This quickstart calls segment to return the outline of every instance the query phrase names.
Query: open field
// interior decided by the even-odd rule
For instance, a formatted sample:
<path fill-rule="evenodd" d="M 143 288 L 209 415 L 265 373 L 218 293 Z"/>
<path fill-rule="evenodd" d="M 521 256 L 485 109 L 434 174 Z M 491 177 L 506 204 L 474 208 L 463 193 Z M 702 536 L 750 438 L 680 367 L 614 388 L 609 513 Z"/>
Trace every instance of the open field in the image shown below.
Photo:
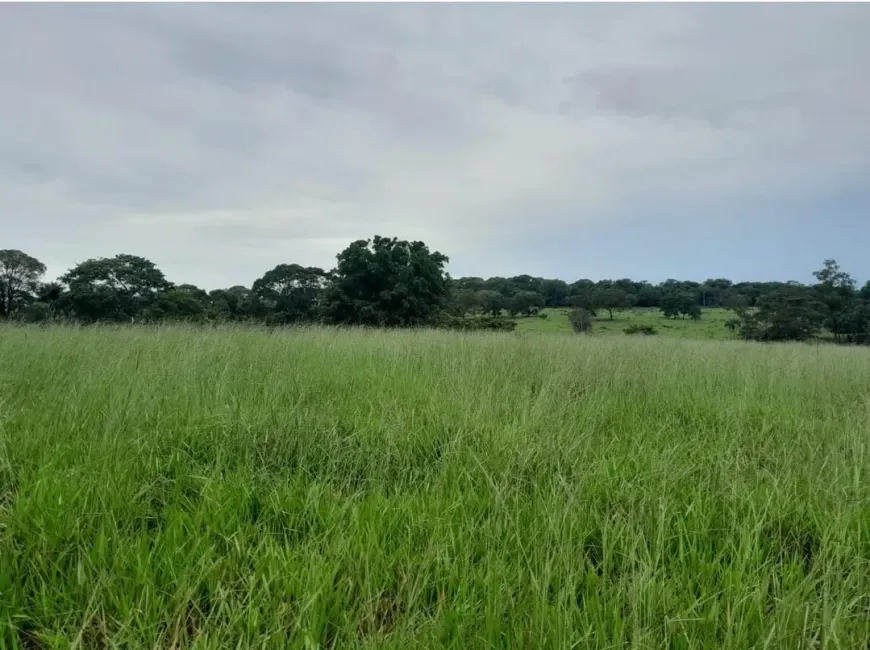
<path fill-rule="evenodd" d="M 640 338 L 305 330 L 269 334 L 258 330 L 0 328 L 0 648 L 49 648 L 860 648 L 870 636 L 870 349 Z"/>
<path fill-rule="evenodd" d="M 635 309 L 615 312 L 611 321 L 605 309 L 599 312 L 592 329 L 592 335 L 624 335 L 624 329 L 633 324 L 654 326 L 658 331 L 658 335 L 673 338 L 712 340 L 729 340 L 737 337 L 724 326 L 727 320 L 735 318 L 734 313 L 722 308 L 703 309 L 701 321 L 680 318 L 674 319 L 665 318 L 660 309 Z M 545 320 L 536 316 L 515 318 L 518 331 L 528 331 L 573 334 L 568 318 L 570 308 L 548 308 L 541 311 L 548 315 Z"/>

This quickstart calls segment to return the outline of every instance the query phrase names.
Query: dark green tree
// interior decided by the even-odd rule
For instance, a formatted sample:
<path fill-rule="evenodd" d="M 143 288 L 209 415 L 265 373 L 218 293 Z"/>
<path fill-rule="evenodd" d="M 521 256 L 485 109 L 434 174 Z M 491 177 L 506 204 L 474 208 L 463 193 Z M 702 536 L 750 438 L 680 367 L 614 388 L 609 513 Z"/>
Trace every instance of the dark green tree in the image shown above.
<path fill-rule="evenodd" d="M 550 307 L 560 307 L 567 306 L 567 301 L 570 294 L 570 288 L 568 284 L 562 280 L 552 279 L 547 279 L 540 282 L 540 292 L 545 301 L 545 306 Z"/>
<path fill-rule="evenodd" d="M 476 301 L 481 311 L 485 314 L 490 314 L 494 317 L 499 316 L 506 307 L 507 301 L 504 295 L 497 291 L 489 289 L 484 289 L 475 294 Z"/>
<path fill-rule="evenodd" d="M 850 313 L 853 308 L 852 302 L 857 298 L 855 288 L 856 283 L 849 274 L 841 270 L 839 265 L 834 259 L 828 259 L 824 261 L 822 269 L 812 273 L 819 283 L 815 286 L 818 295 L 827 308 L 827 317 L 824 324 L 832 333 L 836 342 L 840 342 L 848 334 Z"/>
<path fill-rule="evenodd" d="M 319 301 L 327 282 L 327 275 L 322 269 L 315 267 L 305 267 L 295 264 L 281 264 L 266 273 L 253 284 L 252 291 L 265 309 L 268 322 L 276 324 L 288 324 L 316 320 Z"/>
<path fill-rule="evenodd" d="M 0 250 L 0 317 L 8 319 L 17 311 L 34 300 L 34 292 L 38 289 L 40 277 L 46 272 L 46 266 L 35 258 L 19 250 L 13 249 Z"/>
<path fill-rule="evenodd" d="M 545 306 L 545 298 L 540 294 L 536 292 L 523 290 L 516 293 L 507 300 L 507 307 L 508 311 L 511 315 L 522 314 L 526 316 L 530 316 Z"/>
<path fill-rule="evenodd" d="M 740 311 L 741 326 L 740 333 L 743 338 L 764 341 L 802 341 L 810 339 L 818 335 L 822 328 L 827 315 L 827 308 L 817 292 L 812 288 L 799 285 L 784 285 L 777 289 L 761 296 L 758 300 L 756 312 Z"/>
<path fill-rule="evenodd" d="M 443 268 L 449 259 L 438 252 L 431 252 L 424 242 L 412 242 L 376 236 L 372 239 L 355 241 L 337 256 L 338 263 L 332 274 L 332 280 L 324 293 L 324 316 L 330 323 L 390 327 L 431 325 L 445 306 L 449 291 L 448 278 Z"/>
<path fill-rule="evenodd" d="M 66 300 L 73 317 L 87 321 L 110 320 L 118 321 L 134 319 L 149 308 L 158 293 L 171 287 L 161 271 L 150 260 L 134 255 L 120 254 L 113 257 L 90 259 L 75 266 L 59 279 L 67 286 Z"/>
<path fill-rule="evenodd" d="M 207 301 L 200 299 L 197 293 L 178 287 L 174 287 L 157 293 L 149 305 L 143 312 L 143 318 L 150 321 L 156 321 L 173 320 L 189 322 L 200 322 L 205 320 L 207 316 Z"/>
<path fill-rule="evenodd" d="M 676 288 L 678 289 L 672 289 L 664 293 L 661 300 L 661 309 L 665 318 L 689 317 L 696 321 L 701 318 L 701 308 L 697 301 L 696 294 L 690 290 Z"/>
<path fill-rule="evenodd" d="M 211 318 L 217 321 L 226 321 L 239 322 L 249 320 L 256 315 L 255 301 L 251 290 L 244 286 L 236 285 L 227 289 L 218 289 L 210 291 L 208 295 L 209 299 L 208 313 Z"/>

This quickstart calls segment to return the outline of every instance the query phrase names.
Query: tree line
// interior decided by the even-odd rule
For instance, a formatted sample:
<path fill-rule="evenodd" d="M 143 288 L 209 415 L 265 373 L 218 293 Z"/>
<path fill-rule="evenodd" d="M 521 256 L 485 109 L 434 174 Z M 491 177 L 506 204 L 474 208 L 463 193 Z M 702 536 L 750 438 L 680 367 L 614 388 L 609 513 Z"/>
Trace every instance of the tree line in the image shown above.
<path fill-rule="evenodd" d="M 576 331 L 587 332 L 595 318 L 614 319 L 614 312 L 635 308 L 659 309 L 666 318 L 702 319 L 703 308 L 721 307 L 734 313 L 725 325 L 741 338 L 764 341 L 805 340 L 825 335 L 839 343 L 870 344 L 870 281 L 861 287 L 833 260 L 826 260 L 811 285 L 794 282 L 738 282 L 722 278 L 698 282 L 669 279 L 658 284 L 628 279 L 567 281 L 522 275 L 508 278 L 450 277 L 444 268 L 449 258 L 421 243 L 378 236 L 353 242 L 339 254 L 332 270 L 279 263 L 248 287 L 240 285 L 208 291 L 191 284 L 173 284 L 149 259 L 129 254 L 84 260 L 53 281 L 44 281 L 46 267 L 41 261 L 17 249 L 0 250 L 0 318 L 22 322 L 71 321 L 82 323 L 121 322 L 255 322 L 273 326 L 314 323 L 384 327 L 444 327 L 456 329 L 513 329 L 516 316 L 532 316 L 549 307 L 571 309 L 570 320 Z"/>

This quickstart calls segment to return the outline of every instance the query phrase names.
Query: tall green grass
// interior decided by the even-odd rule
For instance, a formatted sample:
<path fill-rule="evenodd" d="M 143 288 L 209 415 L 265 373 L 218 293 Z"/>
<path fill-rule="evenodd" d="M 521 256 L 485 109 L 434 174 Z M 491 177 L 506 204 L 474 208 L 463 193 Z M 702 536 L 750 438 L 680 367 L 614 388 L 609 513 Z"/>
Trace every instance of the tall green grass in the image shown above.
<path fill-rule="evenodd" d="M 504 334 L 464 335 L 439 332 L 377 332 L 50 328 L 0 330 L 0 638 L 3 648 L 864 648 L 870 635 L 870 356 L 862 349 Z"/>

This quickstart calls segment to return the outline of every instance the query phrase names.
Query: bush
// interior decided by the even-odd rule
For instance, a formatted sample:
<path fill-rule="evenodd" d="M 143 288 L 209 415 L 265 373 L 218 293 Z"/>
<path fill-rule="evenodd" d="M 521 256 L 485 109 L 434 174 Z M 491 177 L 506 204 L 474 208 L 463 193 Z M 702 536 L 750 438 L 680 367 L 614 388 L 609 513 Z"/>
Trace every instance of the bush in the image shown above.
<path fill-rule="evenodd" d="M 625 334 L 630 335 L 638 334 L 649 335 L 654 335 L 658 334 L 657 330 L 653 325 L 648 325 L 632 324 L 623 330 Z"/>
<path fill-rule="evenodd" d="M 546 319 L 548 318 L 548 314 L 543 312 L 540 312 L 536 315 L 541 319 Z"/>
<path fill-rule="evenodd" d="M 569 320 L 575 333 L 587 333 L 591 330 L 594 319 L 592 314 L 590 311 L 583 308 L 574 308 L 569 315 Z"/>
<path fill-rule="evenodd" d="M 516 322 L 503 318 L 490 316 L 482 317 L 460 317 L 444 316 L 438 321 L 437 328 L 459 331 L 514 331 L 516 328 Z"/>

